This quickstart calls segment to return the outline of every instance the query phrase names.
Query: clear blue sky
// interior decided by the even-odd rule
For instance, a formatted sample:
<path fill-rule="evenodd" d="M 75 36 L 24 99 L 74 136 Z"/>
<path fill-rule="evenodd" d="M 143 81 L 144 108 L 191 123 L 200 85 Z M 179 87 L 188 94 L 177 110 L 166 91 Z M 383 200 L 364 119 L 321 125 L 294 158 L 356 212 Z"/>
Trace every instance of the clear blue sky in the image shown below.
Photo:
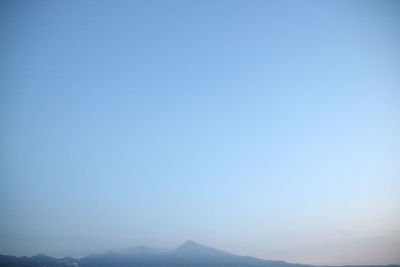
<path fill-rule="evenodd" d="M 1 146 L 0 215 L 0 254 L 27 255 L 42 253 L 58 256 L 70 255 L 81 256 L 89 253 L 138 245 L 172 248 L 189 239 L 238 254 L 313 264 L 400 264 L 400 3 L 395 1 L 45 1 L 2 1 L 0 10 L 0 76 Z"/>

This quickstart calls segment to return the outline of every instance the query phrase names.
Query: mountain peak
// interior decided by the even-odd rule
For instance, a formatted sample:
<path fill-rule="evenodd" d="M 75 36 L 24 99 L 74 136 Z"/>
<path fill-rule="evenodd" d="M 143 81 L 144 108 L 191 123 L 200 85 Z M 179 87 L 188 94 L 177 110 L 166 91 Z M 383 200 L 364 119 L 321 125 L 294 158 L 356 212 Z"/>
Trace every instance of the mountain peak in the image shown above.
<path fill-rule="evenodd" d="M 188 240 L 184 242 L 181 246 L 202 246 L 202 245 L 192 240 Z"/>
<path fill-rule="evenodd" d="M 185 241 L 182 245 L 177 248 L 177 250 L 181 250 L 194 249 L 207 248 L 207 247 L 196 242 L 191 240 L 186 240 L 188 241 Z"/>
<path fill-rule="evenodd" d="M 202 245 L 196 242 L 191 240 L 187 240 L 187 241 L 177 248 L 175 251 L 179 253 L 199 254 L 230 254 L 226 252 L 225 252 L 212 248 Z"/>

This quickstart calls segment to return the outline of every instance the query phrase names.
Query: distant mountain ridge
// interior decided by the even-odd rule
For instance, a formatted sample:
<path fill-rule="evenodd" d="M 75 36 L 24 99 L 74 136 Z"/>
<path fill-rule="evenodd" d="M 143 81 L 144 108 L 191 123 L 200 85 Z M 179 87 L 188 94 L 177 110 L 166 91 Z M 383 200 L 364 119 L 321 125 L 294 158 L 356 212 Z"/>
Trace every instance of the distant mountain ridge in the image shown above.
<path fill-rule="evenodd" d="M 170 250 L 156 249 L 143 246 L 130 248 L 122 250 L 111 251 L 103 254 L 92 255 L 79 259 L 68 257 L 60 259 L 53 258 L 45 255 L 40 255 L 29 257 L 0 256 L 0 267 L 198 267 L 202 266 L 215 267 L 311 267 L 315 267 L 312 265 L 294 264 L 281 261 L 264 260 L 247 256 L 240 256 L 202 245 L 190 240 L 175 249 Z M 400 265 L 375 265 L 375 267 L 400 267 Z M 366 267 L 369 265 L 363 265 L 355 266 L 350 267 Z"/>

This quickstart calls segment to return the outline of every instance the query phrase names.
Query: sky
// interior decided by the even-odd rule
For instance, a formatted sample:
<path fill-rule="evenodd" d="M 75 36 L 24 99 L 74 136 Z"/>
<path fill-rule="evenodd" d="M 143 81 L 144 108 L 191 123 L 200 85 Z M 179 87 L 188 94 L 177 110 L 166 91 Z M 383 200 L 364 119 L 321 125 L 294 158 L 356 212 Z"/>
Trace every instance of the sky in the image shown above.
<path fill-rule="evenodd" d="M 395 1 L 223 1 L 160 1 L 44 1 L 5 1 L 0 3 L 0 254 L 23 255 L 82 256 L 103 251 L 141 245 L 168 248 L 175 248 L 188 239 L 235 254 L 313 264 L 400 264 L 400 3 Z"/>

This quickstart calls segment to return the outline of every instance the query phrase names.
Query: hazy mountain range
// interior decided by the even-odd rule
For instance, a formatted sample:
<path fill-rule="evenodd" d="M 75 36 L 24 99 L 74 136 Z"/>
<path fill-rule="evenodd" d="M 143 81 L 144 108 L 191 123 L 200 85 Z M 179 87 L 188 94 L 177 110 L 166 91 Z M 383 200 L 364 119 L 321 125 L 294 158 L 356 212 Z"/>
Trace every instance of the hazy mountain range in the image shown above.
<path fill-rule="evenodd" d="M 258 266 L 263 267 L 312 267 L 312 265 L 293 264 L 282 261 L 263 260 L 252 257 L 234 255 L 227 252 L 204 246 L 192 241 L 187 241 L 176 249 L 170 250 L 156 249 L 144 246 L 115 251 L 111 251 L 107 253 L 87 256 L 80 259 L 69 257 L 59 259 L 50 257 L 45 255 L 40 255 L 28 257 L 0 256 L 0 266 L 3 267 L 98 267 L 171 267 L 198 267 L 202 266 L 219 267 L 235 266 L 254 267 Z M 387 267 L 400 267 L 400 265 L 384 265 Z"/>

